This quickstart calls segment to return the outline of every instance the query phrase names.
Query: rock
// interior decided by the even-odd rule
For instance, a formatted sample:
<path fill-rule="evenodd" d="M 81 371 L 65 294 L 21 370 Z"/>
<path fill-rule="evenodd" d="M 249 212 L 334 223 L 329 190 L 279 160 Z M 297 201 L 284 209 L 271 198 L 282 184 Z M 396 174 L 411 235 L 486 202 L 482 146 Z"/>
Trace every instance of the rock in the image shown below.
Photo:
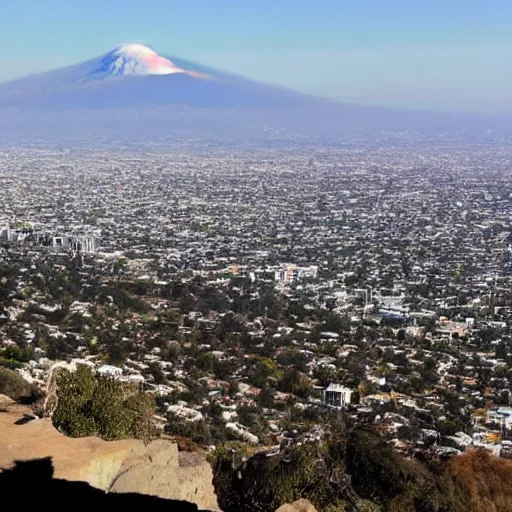
<path fill-rule="evenodd" d="M 72 481 L 82 481 L 104 491 L 142 493 L 169 499 L 184 500 L 194 503 L 201 509 L 219 511 L 212 481 L 212 470 L 202 454 L 178 453 L 177 445 L 169 440 L 156 440 L 145 446 L 143 442 L 137 440 L 105 441 L 95 437 L 79 438 L 68 438 L 54 428 L 50 420 L 37 418 L 22 423 L 18 420 L 34 415 L 29 408 L 0 399 L 0 466 L 0 470 L 12 468 L 16 461 L 24 461 L 51 457 L 54 471 L 54 478 Z"/>
<path fill-rule="evenodd" d="M 182 500 L 195 503 L 201 508 L 211 510 L 219 510 L 212 481 L 213 476 L 211 468 L 204 458 L 196 454 L 178 453 L 178 445 L 165 441 L 155 441 L 147 446 L 147 453 L 127 459 L 121 468 L 119 474 L 114 480 L 109 489 L 110 492 L 134 492 L 157 496 L 162 498 Z"/>
<path fill-rule="evenodd" d="M 3 409 L 9 407 L 7 406 L 11 406 L 16 402 L 7 396 L 2 394 L 0 394 L 0 409 Z"/>
<path fill-rule="evenodd" d="M 285 504 L 280 507 L 276 512 L 317 512 L 316 508 L 309 501 L 305 499 L 301 499 L 291 504 Z"/>

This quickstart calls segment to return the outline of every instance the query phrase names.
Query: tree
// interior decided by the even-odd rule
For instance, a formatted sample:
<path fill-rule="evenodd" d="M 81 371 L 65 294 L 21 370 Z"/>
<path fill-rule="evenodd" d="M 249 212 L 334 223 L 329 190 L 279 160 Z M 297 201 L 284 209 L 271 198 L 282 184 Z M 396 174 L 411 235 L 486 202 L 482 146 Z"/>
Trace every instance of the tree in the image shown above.
<path fill-rule="evenodd" d="M 237 393 L 239 392 L 239 384 L 237 381 L 231 380 L 229 382 L 228 393 L 233 399 Z"/>
<path fill-rule="evenodd" d="M 335 382 L 337 380 L 337 375 L 336 371 L 332 369 L 325 366 L 319 366 L 321 367 L 316 367 L 313 371 L 314 378 L 318 379 L 318 384 L 323 387 L 327 387 L 331 382 Z"/>
<path fill-rule="evenodd" d="M 277 373 L 277 365 L 275 361 L 269 358 L 265 357 L 259 357 L 259 356 L 255 358 L 255 363 L 251 373 L 249 376 L 249 381 L 253 386 L 261 388 L 265 386 L 267 382 L 269 377 L 274 377 Z"/>
<path fill-rule="evenodd" d="M 168 417 L 168 421 L 165 427 L 165 432 L 170 435 L 176 435 L 190 438 L 193 442 L 203 446 L 211 444 L 212 439 L 209 427 L 204 419 L 197 421 L 190 421 L 182 419 L 175 415 L 170 414 Z"/>
<path fill-rule="evenodd" d="M 274 405 L 274 396 L 275 392 L 273 388 L 266 386 L 261 390 L 261 392 L 258 398 L 259 405 L 262 407 L 271 409 Z"/>
<path fill-rule="evenodd" d="M 396 335 L 397 341 L 404 342 L 406 339 L 406 331 L 403 329 L 399 329 Z"/>
<path fill-rule="evenodd" d="M 307 397 L 311 391 L 311 387 L 309 379 L 305 374 L 294 368 L 290 368 L 292 369 L 287 370 L 280 382 L 279 387 L 282 391 L 286 392 L 291 393 L 300 397 Z"/>
<path fill-rule="evenodd" d="M 365 379 L 366 380 L 362 380 L 357 389 L 360 395 L 360 396 L 364 396 L 369 395 L 376 393 L 378 389 L 376 384 L 370 381 Z"/>
<path fill-rule="evenodd" d="M 164 373 L 158 364 L 154 362 L 152 362 L 149 366 L 149 372 L 150 372 L 154 379 L 155 384 L 166 384 L 167 380 Z"/>
<path fill-rule="evenodd" d="M 508 355 L 508 349 L 506 344 L 502 342 L 501 342 L 496 345 L 495 350 L 495 357 L 501 359 L 506 359 Z"/>

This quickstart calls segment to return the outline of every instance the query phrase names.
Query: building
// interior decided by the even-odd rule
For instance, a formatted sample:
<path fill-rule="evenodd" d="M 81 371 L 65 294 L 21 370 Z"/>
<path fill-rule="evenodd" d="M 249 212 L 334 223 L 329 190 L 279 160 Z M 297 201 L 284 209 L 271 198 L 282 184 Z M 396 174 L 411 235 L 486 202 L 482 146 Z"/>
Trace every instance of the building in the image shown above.
<path fill-rule="evenodd" d="M 496 412 L 496 417 L 500 422 L 502 426 L 503 427 L 508 430 L 512 429 L 512 407 L 500 407 Z"/>
<path fill-rule="evenodd" d="M 95 252 L 96 247 L 95 238 L 90 236 L 73 236 L 71 244 L 71 250 L 76 252 L 89 253 Z"/>
<path fill-rule="evenodd" d="M 323 390 L 322 395 L 322 403 L 327 406 L 331 407 L 342 408 L 351 403 L 352 390 L 338 384 L 331 383 L 328 387 Z"/>
<path fill-rule="evenodd" d="M 33 223 L 24 221 L 7 221 L 0 225 L 0 240 L 15 243 L 26 243 L 33 246 L 50 247 L 59 251 L 65 251 L 87 253 L 91 253 L 96 252 L 98 245 L 96 236 L 82 235 L 60 235 L 53 232 L 45 231 L 35 227 Z"/>
<path fill-rule="evenodd" d="M 52 248 L 59 250 L 67 250 L 75 252 L 90 253 L 95 252 L 96 248 L 95 238 L 90 236 L 54 236 L 52 239 Z"/>
<path fill-rule="evenodd" d="M 308 267 L 300 267 L 296 265 L 288 265 L 285 267 L 279 269 L 275 271 L 275 280 L 287 283 L 290 283 L 301 279 L 308 278 L 316 278 L 318 273 L 318 267 L 313 265 Z"/>
<path fill-rule="evenodd" d="M 0 228 L 0 240 L 3 240 L 10 241 L 11 235 L 10 228 L 10 224 L 11 223 L 7 222 L 2 226 Z"/>
<path fill-rule="evenodd" d="M 20 222 L 22 221 L 11 222 L 7 221 L 4 225 L 0 227 L 0 238 L 9 242 L 21 242 L 34 233 L 34 228 L 32 224 L 28 222 Z"/>

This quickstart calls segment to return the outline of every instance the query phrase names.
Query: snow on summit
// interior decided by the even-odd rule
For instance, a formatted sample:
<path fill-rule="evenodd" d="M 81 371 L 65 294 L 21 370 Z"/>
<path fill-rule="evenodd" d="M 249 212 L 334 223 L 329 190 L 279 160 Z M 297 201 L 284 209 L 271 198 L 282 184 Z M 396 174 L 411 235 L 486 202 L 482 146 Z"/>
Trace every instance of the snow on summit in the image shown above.
<path fill-rule="evenodd" d="M 97 71 L 111 76 L 146 75 L 167 75 L 181 73 L 195 75 L 195 73 L 187 71 L 177 66 L 170 60 L 161 56 L 149 47 L 141 44 L 122 44 L 104 56 L 100 62 L 100 67 Z"/>

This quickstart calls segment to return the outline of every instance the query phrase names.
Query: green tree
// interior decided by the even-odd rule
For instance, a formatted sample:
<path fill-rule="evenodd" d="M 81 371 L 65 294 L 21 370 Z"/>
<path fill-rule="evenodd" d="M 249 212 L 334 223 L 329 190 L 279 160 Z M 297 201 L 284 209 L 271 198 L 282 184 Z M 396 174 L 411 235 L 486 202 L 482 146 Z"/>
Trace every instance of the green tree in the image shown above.
<path fill-rule="evenodd" d="M 276 362 L 270 358 L 257 356 L 254 360 L 254 365 L 252 370 L 249 376 L 249 383 L 256 387 L 263 388 L 267 383 L 269 377 L 275 377 L 278 371 Z"/>
<path fill-rule="evenodd" d="M 300 397 L 307 397 L 310 393 L 311 389 L 311 385 L 309 379 L 305 374 L 294 368 L 290 368 L 284 375 L 279 384 L 280 390 L 286 392 L 291 393 Z"/>

